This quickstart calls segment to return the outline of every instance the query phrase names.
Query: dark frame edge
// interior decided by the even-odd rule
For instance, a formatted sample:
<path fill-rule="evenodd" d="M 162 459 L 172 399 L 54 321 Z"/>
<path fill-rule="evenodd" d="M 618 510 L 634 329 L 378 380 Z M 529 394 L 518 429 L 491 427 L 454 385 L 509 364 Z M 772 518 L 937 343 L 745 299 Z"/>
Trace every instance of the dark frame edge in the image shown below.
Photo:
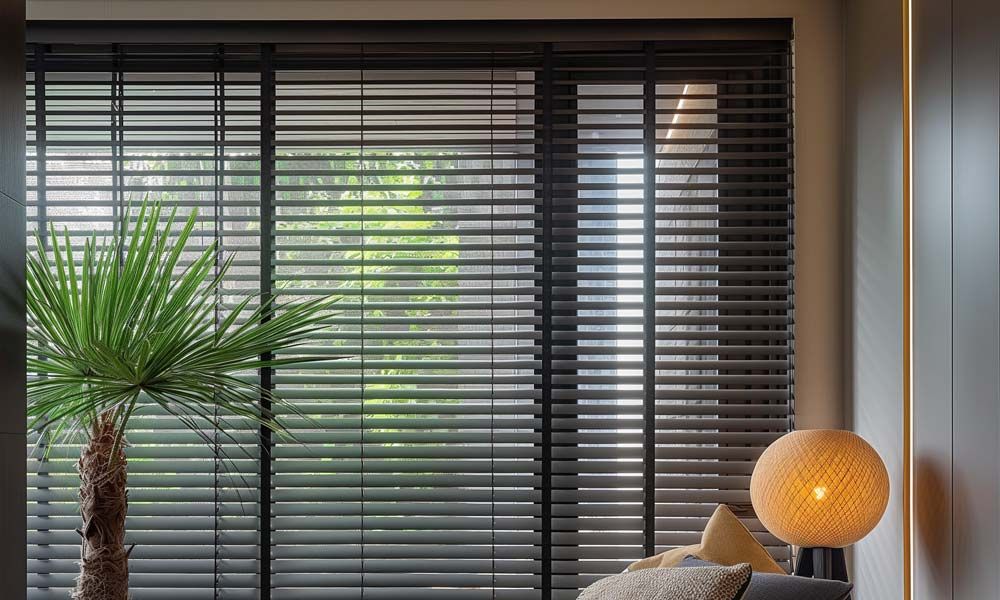
<path fill-rule="evenodd" d="M 0 405 L 0 478 L 3 488 L 0 498 L 0 582 L 3 588 L 3 599 L 22 600 L 27 596 L 27 479 L 28 473 L 26 425 L 26 315 L 25 310 L 26 194 L 25 179 L 26 129 L 26 74 L 23 67 L 25 2 L 21 0 L 0 0 L 0 391 L 4 400 Z"/>
<path fill-rule="evenodd" d="M 482 42 L 489 43 L 644 41 L 651 39 L 692 40 L 791 40 L 793 33 L 793 20 L 789 18 L 754 18 L 750 19 L 676 19 L 552 20 L 431 20 L 312 21 L 130 21 L 27 21 L 28 43 L 321 43 L 400 43 L 448 41 L 458 43 Z"/>

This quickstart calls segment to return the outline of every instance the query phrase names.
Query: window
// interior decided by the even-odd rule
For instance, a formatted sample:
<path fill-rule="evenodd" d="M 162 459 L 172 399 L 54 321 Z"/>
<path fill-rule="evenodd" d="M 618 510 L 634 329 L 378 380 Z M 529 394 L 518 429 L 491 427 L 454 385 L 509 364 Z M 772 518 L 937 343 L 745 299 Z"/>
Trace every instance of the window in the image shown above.
<path fill-rule="evenodd" d="M 73 241 L 111 228 L 129 202 L 148 196 L 200 214 L 200 241 L 221 240 L 220 257 L 237 261 L 219 297 L 220 312 L 246 294 L 274 295 L 287 302 L 323 293 L 341 297 L 326 329 L 300 352 L 325 359 L 261 374 L 263 380 L 302 411 L 285 416 L 298 441 L 263 439 L 248 426 L 211 449 L 173 420 L 150 413 L 130 436 L 130 533 L 135 598 L 575 598 L 578 589 L 642 556 L 695 541 L 717 502 L 733 504 L 779 560 L 788 560 L 788 548 L 764 532 L 749 508 L 749 475 L 762 448 L 790 428 L 792 389 L 792 126 L 790 42 L 784 25 L 781 35 L 582 42 L 578 39 L 493 43 L 33 45 L 28 52 L 29 182 L 31 229 L 67 228 Z M 66 446 L 29 465 L 29 596 L 63 598 L 77 570 L 75 447 Z"/>

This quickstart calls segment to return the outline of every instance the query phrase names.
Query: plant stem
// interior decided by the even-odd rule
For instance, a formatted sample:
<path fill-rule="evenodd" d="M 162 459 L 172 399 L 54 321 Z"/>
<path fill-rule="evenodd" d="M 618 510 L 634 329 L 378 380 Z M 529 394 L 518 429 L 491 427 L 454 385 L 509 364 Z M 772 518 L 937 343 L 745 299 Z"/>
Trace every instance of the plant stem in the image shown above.
<path fill-rule="evenodd" d="M 103 414 L 95 421 L 93 436 L 83 449 L 78 465 L 80 480 L 80 506 L 83 525 L 78 532 L 81 536 L 81 571 L 72 597 L 78 600 L 128 600 L 128 555 L 124 543 L 127 502 L 127 464 L 123 443 L 116 443 L 119 437 L 110 414 Z"/>

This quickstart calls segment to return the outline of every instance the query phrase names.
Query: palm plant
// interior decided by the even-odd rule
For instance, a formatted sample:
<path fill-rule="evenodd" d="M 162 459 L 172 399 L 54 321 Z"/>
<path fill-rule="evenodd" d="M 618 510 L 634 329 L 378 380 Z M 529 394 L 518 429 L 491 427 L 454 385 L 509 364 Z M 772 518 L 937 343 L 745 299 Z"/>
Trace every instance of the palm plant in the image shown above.
<path fill-rule="evenodd" d="M 216 318 L 218 288 L 231 262 L 217 266 L 214 244 L 185 266 L 181 261 L 197 217 L 192 213 L 171 243 L 176 214 L 171 212 L 161 230 L 161 205 L 143 203 L 129 233 L 130 215 L 126 213 L 121 230 L 99 247 L 95 237 L 85 243 L 79 265 L 66 232 L 63 244 L 51 229 L 51 256 L 40 241 L 28 261 L 27 305 L 29 324 L 29 370 L 43 375 L 28 381 L 30 427 L 49 443 L 80 442 L 83 446 L 79 462 L 82 563 L 73 597 L 85 600 L 125 600 L 128 596 L 128 551 L 125 547 L 125 518 L 127 510 L 126 434 L 133 416 L 152 409 L 176 417 L 209 444 L 226 434 L 227 419 L 243 420 L 281 434 L 288 434 L 272 410 L 261 408 L 281 401 L 247 377 L 254 371 L 303 360 L 271 358 L 275 353 L 298 345 L 319 328 L 334 298 L 326 298 L 280 307 L 266 301 L 251 309 L 249 297 L 221 318 Z"/>

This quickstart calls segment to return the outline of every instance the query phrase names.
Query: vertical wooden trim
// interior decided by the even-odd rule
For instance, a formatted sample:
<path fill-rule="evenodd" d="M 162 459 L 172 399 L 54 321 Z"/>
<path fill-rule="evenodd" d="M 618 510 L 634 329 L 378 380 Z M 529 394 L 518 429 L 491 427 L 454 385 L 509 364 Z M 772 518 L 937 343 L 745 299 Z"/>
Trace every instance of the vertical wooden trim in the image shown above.
<path fill-rule="evenodd" d="M 34 49 L 34 119 L 35 127 L 36 205 L 37 231 L 43 246 L 48 246 L 47 191 L 47 128 L 46 103 L 46 76 L 45 61 L 46 45 L 36 45 Z"/>
<path fill-rule="evenodd" d="M 261 304 L 269 307 L 262 318 L 266 321 L 269 317 L 274 298 L 272 265 L 274 224 L 274 162 L 273 158 L 275 127 L 275 86 L 271 46 L 264 43 L 261 47 L 260 84 L 260 177 L 259 181 L 260 197 L 260 250 L 259 259 Z M 259 488 L 259 578 L 259 600 L 269 600 L 271 595 L 271 526 L 273 442 L 271 429 L 261 426 L 259 430 L 260 441 Z M 264 390 L 273 391 L 273 368 L 261 368 L 260 373 L 260 385 Z M 270 411 L 272 407 L 271 398 L 265 395 L 261 399 L 261 411 Z M 260 357 L 266 361 L 273 358 L 269 352 Z"/>
<path fill-rule="evenodd" d="M 553 97 L 554 75 L 552 42 L 543 45 L 542 94 L 543 177 L 542 190 L 542 267 L 541 290 L 542 313 L 541 318 L 542 335 L 541 340 L 541 449 L 542 471 L 541 540 L 541 572 L 540 583 L 542 600 L 550 600 L 552 596 L 553 563 L 552 548 L 552 496 L 552 438 L 553 400 L 552 396 L 553 360 L 552 346 L 553 280 L 553 236 L 554 186 Z"/>
<path fill-rule="evenodd" d="M 657 143 L 656 82 L 656 48 L 654 42 L 645 42 L 645 62 L 643 112 L 643 256 L 643 426 L 644 556 L 651 556 L 656 553 L 656 337 L 656 150 Z"/>
<path fill-rule="evenodd" d="M 902 192 L 902 238 L 903 242 L 902 297 L 902 345 L 902 392 L 903 488 L 902 492 L 903 514 L 903 600 L 912 600 L 912 496 L 912 412 L 911 408 L 912 388 L 912 207 L 911 181 L 912 169 L 911 136 L 912 127 L 911 118 L 911 36 L 912 32 L 911 7 L 912 0 L 902 0 L 902 84 L 902 151 L 903 155 Z"/>

